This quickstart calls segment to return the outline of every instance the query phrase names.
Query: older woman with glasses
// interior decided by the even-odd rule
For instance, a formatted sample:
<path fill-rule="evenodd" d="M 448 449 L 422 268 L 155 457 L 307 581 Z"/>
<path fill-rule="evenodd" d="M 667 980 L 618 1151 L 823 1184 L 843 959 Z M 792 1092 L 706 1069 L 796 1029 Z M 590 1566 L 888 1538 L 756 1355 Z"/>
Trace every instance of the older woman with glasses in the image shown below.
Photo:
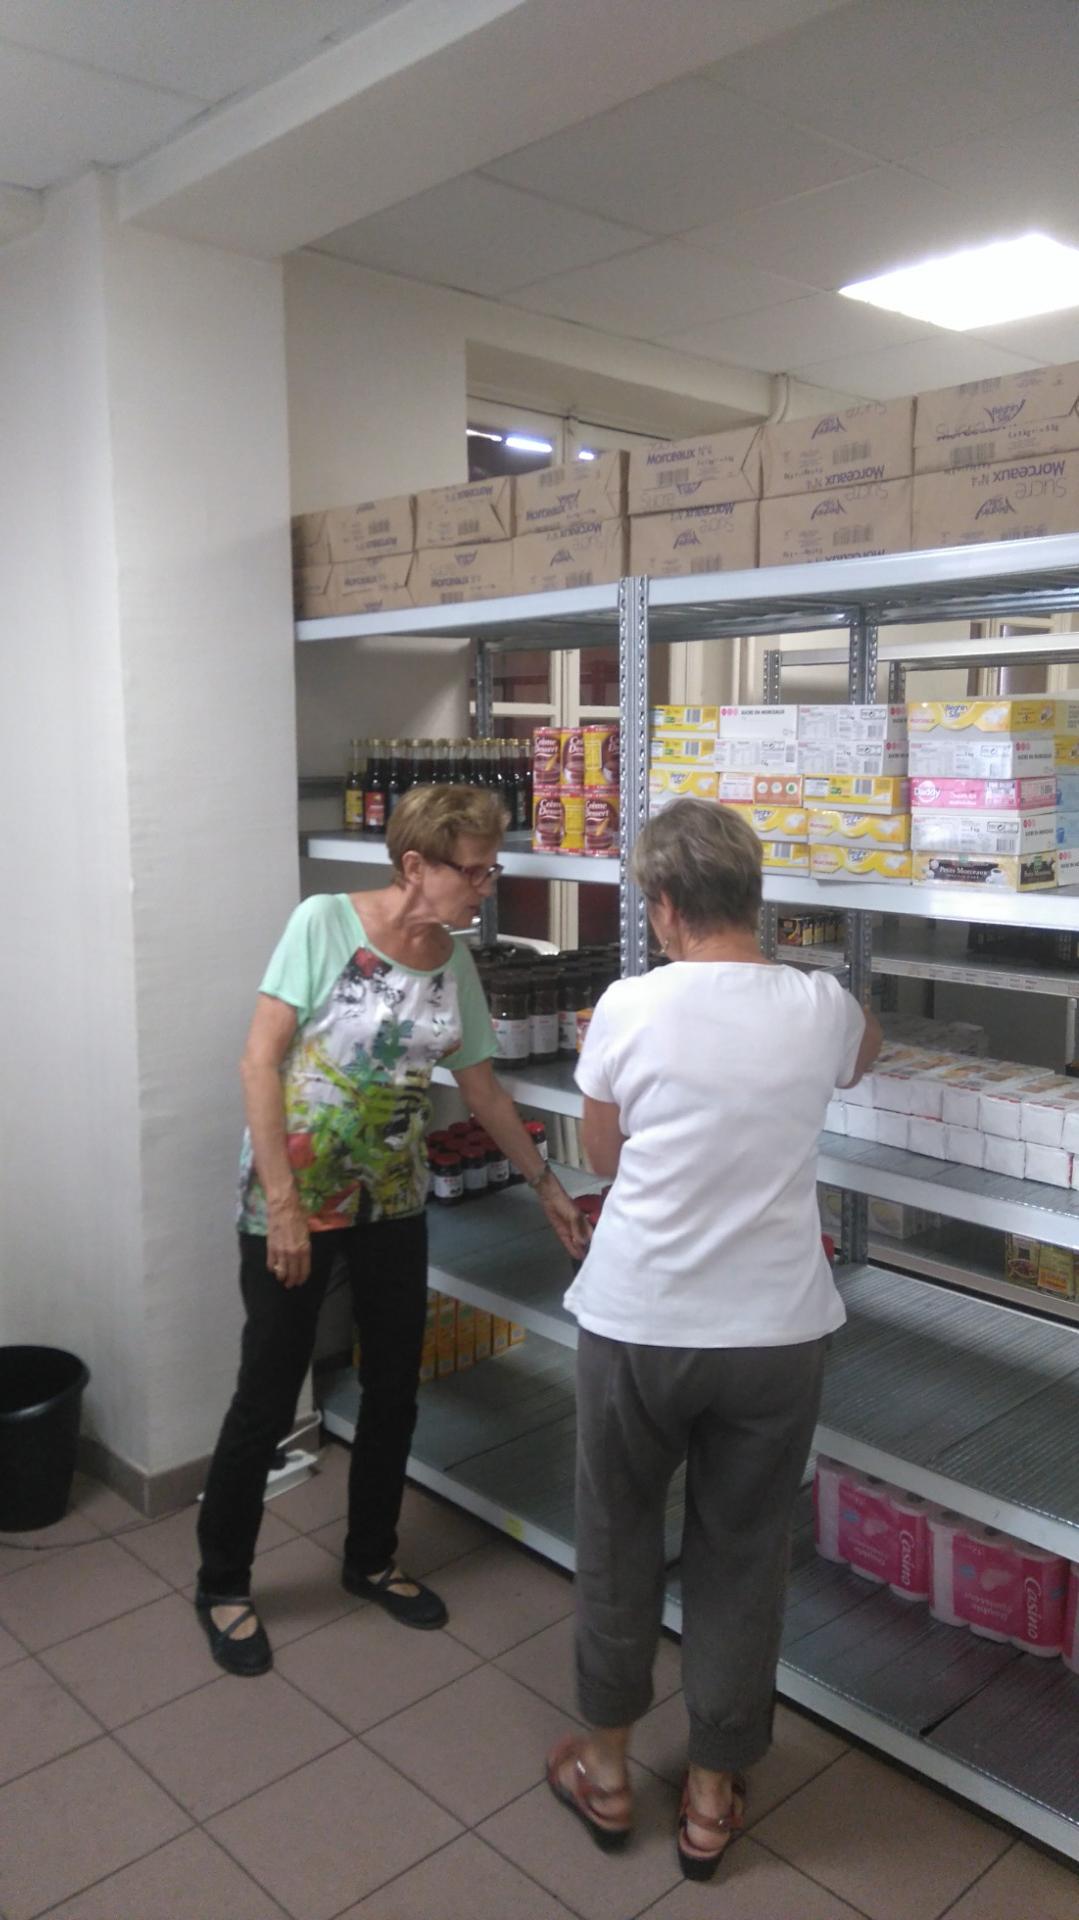
<path fill-rule="evenodd" d="M 815 1187 L 818 1139 L 833 1088 L 855 1083 L 880 1049 L 879 1027 L 832 977 L 767 961 L 756 932 L 762 895 L 760 844 L 749 826 L 730 809 L 683 798 L 648 823 L 634 848 L 634 868 L 658 942 L 672 964 L 610 986 L 595 1010 L 576 1076 L 584 1096 L 583 1143 L 594 1170 L 614 1180 L 584 1263 L 565 1300 L 578 1319 L 577 1669 L 579 1709 L 591 1732 L 567 1736 L 548 1757 L 548 1784 L 605 1848 L 626 1843 L 634 1811 L 626 1762 L 633 1724 L 648 1709 L 664 1591 L 664 1512 L 671 1475 L 687 1466 L 682 1556 L 683 1676 L 689 1723 L 688 1764 L 677 1828 L 677 1852 L 686 1878 L 709 1879 L 743 1824 L 745 1773 L 769 1748 L 791 1518 L 817 1417 L 825 1343 L 846 1317 L 822 1245 Z"/>
<path fill-rule="evenodd" d="M 290 1426 L 313 1349 L 319 1309 L 335 1259 L 345 1260 L 360 1341 L 362 1402 L 351 1462 L 343 1583 L 409 1627 L 437 1629 L 448 1619 L 442 1599 L 396 1567 L 396 1531 L 415 1417 L 427 1288 L 425 1137 L 432 1072 L 448 1065 L 468 1106 L 533 1187 L 557 1236 L 576 1259 L 587 1249 L 588 1226 L 542 1158 L 492 1069 L 493 1031 L 471 953 L 447 929 L 469 924 L 501 871 L 495 857 L 506 822 L 500 800 L 488 790 L 451 786 L 414 789 L 396 806 L 385 836 L 394 878 L 383 890 L 309 897 L 293 914 L 263 979 L 242 1062 L 248 1124 L 241 1157 L 239 1204 L 240 1283 L 246 1314 L 238 1382 L 212 1461 L 198 1522 L 201 1563 L 195 1605 L 217 1664 L 236 1675 L 262 1674 L 273 1664 L 270 1643 L 250 1601 L 251 1570 L 271 1458 Z"/>

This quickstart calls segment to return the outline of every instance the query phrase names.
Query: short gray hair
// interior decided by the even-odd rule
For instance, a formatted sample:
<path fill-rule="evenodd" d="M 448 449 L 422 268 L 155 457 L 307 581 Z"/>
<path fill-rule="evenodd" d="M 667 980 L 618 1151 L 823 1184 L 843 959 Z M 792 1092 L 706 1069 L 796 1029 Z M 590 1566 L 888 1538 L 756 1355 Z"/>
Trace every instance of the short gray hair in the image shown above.
<path fill-rule="evenodd" d="M 632 854 L 632 875 L 648 902 L 654 903 L 664 894 L 687 924 L 701 930 L 755 925 L 762 901 L 762 863 L 760 842 L 748 822 L 730 808 L 689 796 L 675 801 L 648 822 L 637 839 Z"/>

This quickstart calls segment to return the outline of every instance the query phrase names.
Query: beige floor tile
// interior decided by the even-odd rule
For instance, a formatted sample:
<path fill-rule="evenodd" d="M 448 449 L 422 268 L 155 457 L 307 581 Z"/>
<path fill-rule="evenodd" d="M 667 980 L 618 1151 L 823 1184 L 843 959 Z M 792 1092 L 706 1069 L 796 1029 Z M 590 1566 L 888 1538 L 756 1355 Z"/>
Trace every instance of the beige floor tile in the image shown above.
<path fill-rule="evenodd" d="M 934 1920 L 1011 1845 L 1008 1834 L 934 1793 L 931 1789 L 861 1752 L 851 1751 L 758 1823 L 755 1838 L 876 1920 Z"/>
<path fill-rule="evenodd" d="M 469 1826 L 473 1825 L 543 1779 L 545 1753 L 568 1728 L 565 1714 L 493 1667 L 483 1666 L 368 1733 L 365 1742 Z"/>
<path fill-rule="evenodd" d="M 437 1585 L 449 1611 L 451 1628 L 455 1636 L 486 1658 L 492 1658 L 572 1612 L 574 1603 L 571 1580 L 515 1547 L 501 1542 L 478 1549 L 453 1563 L 442 1574 Z"/>
<path fill-rule="evenodd" d="M 184 1591 L 194 1586 L 199 1566 L 199 1551 L 196 1538 L 197 1506 L 191 1505 L 167 1517 L 123 1535 L 124 1547 L 171 1585 Z M 294 1530 L 268 1507 L 264 1513 L 256 1547 L 256 1557 L 295 1538 Z"/>
<path fill-rule="evenodd" d="M 459 1835 L 459 1823 L 355 1740 L 213 1819 L 208 1830 L 297 1920 L 328 1920 Z"/>
<path fill-rule="evenodd" d="M 861 1920 L 856 1910 L 747 1838 L 738 1843 L 711 1883 L 692 1883 L 681 1878 L 678 1886 L 645 1911 L 640 1920 L 763 1920 Z"/>
<path fill-rule="evenodd" d="M 0 1788 L 0 1910 L 8 1920 L 28 1920 L 175 1837 L 189 1826 L 187 1817 L 110 1738 L 103 1738 Z"/>
<path fill-rule="evenodd" d="M 47 1549 L 68 1546 L 100 1538 L 101 1530 L 85 1515 L 70 1510 L 62 1520 L 51 1526 L 27 1532 L 17 1532 L 0 1529 L 0 1577 L 21 1569 L 40 1565 L 49 1555 Z"/>
<path fill-rule="evenodd" d="M 343 1519 L 347 1511 L 347 1488 L 351 1449 L 329 1440 L 320 1450 L 318 1471 L 296 1487 L 276 1497 L 272 1503 L 272 1510 L 289 1526 L 302 1533 L 309 1533 L 330 1523 Z"/>
<path fill-rule="evenodd" d="M 474 1835 L 467 1834 L 340 1916 L 338 1920 L 436 1920 L 505 1920 L 575 1920 L 570 1911 Z"/>
<path fill-rule="evenodd" d="M 410 1486 L 406 1488 L 399 1525 L 398 1563 L 418 1577 L 425 1577 L 472 1550 L 497 1540 L 494 1530 L 465 1512 Z M 339 1559 L 343 1558 L 347 1522 L 343 1509 L 341 1517 L 310 1532 L 310 1536 Z"/>
<path fill-rule="evenodd" d="M 572 1613 L 500 1656 L 496 1663 L 501 1669 L 530 1687 L 565 1712 L 575 1717 L 579 1714 L 576 1693 L 574 1644 L 575 1622 Z M 680 1651 L 675 1643 L 661 1634 L 653 1674 L 656 1703 L 665 1700 L 679 1688 L 681 1670 Z"/>
<path fill-rule="evenodd" d="M 63 1553 L 61 1577 L 57 1577 L 57 1561 L 50 1555 L 38 1565 L 22 1568 L 0 1581 L 0 1620 L 30 1651 L 39 1651 L 166 1595 L 167 1588 L 159 1578 L 111 1541 L 98 1540 Z"/>
<path fill-rule="evenodd" d="M 117 1530 L 145 1524 L 146 1516 L 113 1489 L 81 1472 L 75 1472 L 70 1499 L 70 1510 L 80 1515 L 107 1535 Z"/>
<path fill-rule="evenodd" d="M 212 1683 L 221 1671 L 213 1664 L 205 1635 L 190 1603 L 174 1593 L 54 1647 L 41 1656 L 42 1661 L 106 1727 L 112 1729 L 197 1688 Z"/>
<path fill-rule="evenodd" d="M 776 1711 L 774 1744 L 767 1756 L 749 1771 L 748 1822 L 751 1826 L 849 1750 L 841 1739 L 799 1714 L 781 1706 Z M 636 1727 L 632 1747 L 635 1759 L 674 1784 L 680 1784 L 685 1770 L 688 1723 L 683 1697 L 680 1692 L 651 1710 Z"/>
<path fill-rule="evenodd" d="M 290 1541 L 259 1556 L 252 1585 L 253 1597 L 276 1650 L 368 1604 L 343 1590 L 339 1562 L 309 1539 L 295 1534 Z"/>
<path fill-rule="evenodd" d="M 0 1627 L 0 1669 L 24 1658 L 26 1653 L 25 1647 L 10 1634 Z"/>
<path fill-rule="evenodd" d="M 377 1606 L 363 1606 L 348 1616 L 280 1650 L 276 1669 L 310 1699 L 319 1703 L 356 1734 L 377 1724 L 463 1675 L 478 1664 L 478 1657 L 446 1632 L 410 1630 L 394 1622 Z"/>
<path fill-rule="evenodd" d="M 0 1672 L 0 1783 L 8 1781 L 101 1735 L 99 1726 L 36 1660 L 28 1658 Z"/>
<path fill-rule="evenodd" d="M 1019 1842 L 947 1911 L 947 1920 L 1076 1920 L 1079 1915 L 1079 1869 L 1061 1864 Z"/>
<path fill-rule="evenodd" d="M 226 1676 L 119 1729 L 116 1739 L 198 1820 L 204 1820 L 313 1760 L 348 1738 L 342 1727 L 273 1672 L 252 1680 Z"/>
<path fill-rule="evenodd" d="M 658 1900 L 682 1880 L 673 1841 L 677 1798 L 667 1785 L 631 1766 L 638 1805 L 634 1837 L 624 1852 L 609 1854 L 598 1848 L 575 1817 L 556 1801 L 544 1783 L 492 1816 L 479 1828 L 480 1836 L 585 1920 L 625 1920 Z"/>
<path fill-rule="evenodd" d="M 193 1830 L 51 1910 L 47 1920 L 288 1920 L 283 1910 L 203 1832 Z"/>

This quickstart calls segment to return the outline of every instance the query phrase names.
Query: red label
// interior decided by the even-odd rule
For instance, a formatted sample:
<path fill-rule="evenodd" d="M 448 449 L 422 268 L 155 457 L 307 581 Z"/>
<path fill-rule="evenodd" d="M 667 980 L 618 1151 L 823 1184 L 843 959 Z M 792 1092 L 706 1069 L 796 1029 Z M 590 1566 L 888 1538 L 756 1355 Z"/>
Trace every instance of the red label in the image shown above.
<path fill-rule="evenodd" d="M 385 795 L 381 792 L 365 794 L 364 801 L 364 825 L 370 827 L 381 827 L 385 825 L 386 811 Z"/>

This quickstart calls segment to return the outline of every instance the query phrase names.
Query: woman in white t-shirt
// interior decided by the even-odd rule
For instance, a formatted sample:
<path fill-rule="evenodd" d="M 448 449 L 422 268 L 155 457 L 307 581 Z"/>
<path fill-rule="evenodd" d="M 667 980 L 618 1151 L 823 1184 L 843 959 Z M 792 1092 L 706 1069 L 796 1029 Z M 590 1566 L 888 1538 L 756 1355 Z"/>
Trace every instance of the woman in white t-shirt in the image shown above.
<path fill-rule="evenodd" d="M 593 1168 L 614 1179 L 586 1258 L 565 1299 L 578 1321 L 577 1670 L 580 1711 L 591 1732 L 562 1740 L 547 1758 L 548 1783 L 605 1848 L 624 1844 L 633 1824 L 626 1758 L 633 1723 L 648 1709 L 663 1597 L 665 1503 L 673 1471 L 688 1465 L 682 1558 L 684 1687 L 690 1725 L 687 1772 L 678 1825 L 678 1855 L 687 1878 L 708 1879 L 743 1823 L 746 1769 L 769 1747 L 793 1504 L 803 1476 L 818 1410 L 825 1343 L 846 1317 L 821 1244 L 816 1194 L 817 1141 L 834 1087 L 855 1083 L 880 1049 L 879 1026 L 827 972 L 805 973 L 764 960 L 756 935 L 762 892 L 760 844 L 749 826 L 729 808 L 685 798 L 649 822 L 637 842 L 633 865 L 660 946 L 673 964 L 609 987 L 595 1011 L 576 1077 L 585 1097 L 583 1141 Z"/>

